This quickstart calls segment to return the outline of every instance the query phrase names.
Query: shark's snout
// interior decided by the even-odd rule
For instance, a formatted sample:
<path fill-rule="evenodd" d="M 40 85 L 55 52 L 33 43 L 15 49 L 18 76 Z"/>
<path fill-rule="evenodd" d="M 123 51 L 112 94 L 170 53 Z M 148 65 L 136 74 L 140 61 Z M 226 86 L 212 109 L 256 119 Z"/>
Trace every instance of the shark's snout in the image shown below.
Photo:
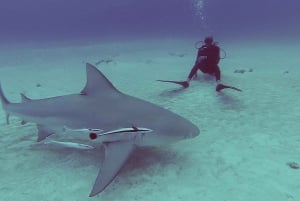
<path fill-rule="evenodd" d="M 199 135 L 200 131 L 198 127 L 193 123 L 189 120 L 182 117 L 178 115 L 174 115 L 173 113 L 165 113 L 165 116 L 161 115 L 160 117 L 156 119 L 156 132 L 158 132 L 159 130 L 160 135 L 168 136 L 172 138 L 175 142 L 176 141 L 184 139 L 193 138 Z"/>
<path fill-rule="evenodd" d="M 193 125 L 189 127 L 188 132 L 187 132 L 185 137 L 186 139 L 191 138 L 193 138 L 199 135 L 200 134 L 200 130 L 199 129 L 196 125 L 192 124 Z"/>

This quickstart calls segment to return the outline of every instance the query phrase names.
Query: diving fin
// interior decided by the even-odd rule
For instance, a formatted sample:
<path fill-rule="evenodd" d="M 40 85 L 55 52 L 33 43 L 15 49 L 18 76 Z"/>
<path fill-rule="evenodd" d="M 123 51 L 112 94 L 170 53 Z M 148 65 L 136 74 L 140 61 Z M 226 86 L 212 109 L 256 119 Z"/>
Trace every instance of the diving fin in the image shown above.
<path fill-rule="evenodd" d="M 187 88 L 189 87 L 189 82 L 187 81 L 179 81 L 165 80 L 158 80 L 156 81 L 165 82 L 172 83 L 181 85 L 182 87 Z"/>
<path fill-rule="evenodd" d="M 216 87 L 216 91 L 219 92 L 224 89 L 232 89 L 238 91 L 240 91 L 241 93 L 242 90 L 238 88 L 232 86 L 220 84 L 219 83 Z"/>

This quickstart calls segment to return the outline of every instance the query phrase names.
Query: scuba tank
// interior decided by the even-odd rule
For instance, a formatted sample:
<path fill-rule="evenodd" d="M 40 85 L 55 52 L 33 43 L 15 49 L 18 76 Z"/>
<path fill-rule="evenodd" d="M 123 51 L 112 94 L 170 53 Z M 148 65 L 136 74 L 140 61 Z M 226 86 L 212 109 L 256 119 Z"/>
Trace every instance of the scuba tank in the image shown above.
<path fill-rule="evenodd" d="M 201 40 L 202 41 L 196 41 L 194 45 L 195 49 L 199 49 L 198 50 L 203 46 L 201 45 L 205 42 Z M 220 48 L 222 56 L 221 55 L 220 59 L 225 59 L 227 55 L 226 56 L 226 51 L 224 49 Z M 215 42 L 214 45 L 217 45 L 219 43 Z"/>

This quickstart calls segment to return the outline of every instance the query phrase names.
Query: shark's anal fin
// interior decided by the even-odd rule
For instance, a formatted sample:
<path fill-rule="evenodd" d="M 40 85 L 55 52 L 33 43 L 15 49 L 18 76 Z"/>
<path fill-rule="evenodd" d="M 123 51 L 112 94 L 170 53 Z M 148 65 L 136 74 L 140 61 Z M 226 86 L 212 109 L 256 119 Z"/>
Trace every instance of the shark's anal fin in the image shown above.
<path fill-rule="evenodd" d="M 102 165 L 100 169 L 92 190 L 89 196 L 91 197 L 103 191 L 112 181 L 116 176 L 123 165 L 131 154 L 135 147 L 135 146 L 132 141 L 115 141 L 117 142 L 105 143 L 105 158 Z"/>
<path fill-rule="evenodd" d="M 54 132 L 46 128 L 45 126 L 41 125 L 37 125 L 38 133 L 38 137 L 37 141 L 39 142 L 43 140 L 54 133 Z"/>

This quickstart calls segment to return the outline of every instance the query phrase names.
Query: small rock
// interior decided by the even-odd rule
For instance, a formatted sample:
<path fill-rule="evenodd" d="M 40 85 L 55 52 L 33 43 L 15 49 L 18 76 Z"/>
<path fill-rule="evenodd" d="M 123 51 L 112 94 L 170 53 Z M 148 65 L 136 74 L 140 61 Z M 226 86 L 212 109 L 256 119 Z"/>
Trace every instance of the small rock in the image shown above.
<path fill-rule="evenodd" d="M 181 58 L 185 56 L 187 54 L 183 53 L 176 53 L 170 52 L 169 55 L 172 56 L 181 57 Z"/>
<path fill-rule="evenodd" d="M 111 59 L 102 59 L 96 62 L 95 63 L 96 67 L 97 66 L 103 63 L 109 64 L 110 63 L 114 61 Z"/>
<path fill-rule="evenodd" d="M 233 72 L 235 73 L 241 73 L 242 74 L 246 72 L 246 70 L 242 69 L 238 69 Z"/>
<path fill-rule="evenodd" d="M 37 82 L 36 87 L 41 87 L 41 85 L 42 84 L 38 83 Z"/>
<path fill-rule="evenodd" d="M 152 64 L 153 62 L 153 60 L 149 59 L 144 62 L 147 64 Z"/>
<path fill-rule="evenodd" d="M 295 169 L 299 169 L 299 165 L 295 162 L 288 162 L 287 164 L 290 168 Z"/>

